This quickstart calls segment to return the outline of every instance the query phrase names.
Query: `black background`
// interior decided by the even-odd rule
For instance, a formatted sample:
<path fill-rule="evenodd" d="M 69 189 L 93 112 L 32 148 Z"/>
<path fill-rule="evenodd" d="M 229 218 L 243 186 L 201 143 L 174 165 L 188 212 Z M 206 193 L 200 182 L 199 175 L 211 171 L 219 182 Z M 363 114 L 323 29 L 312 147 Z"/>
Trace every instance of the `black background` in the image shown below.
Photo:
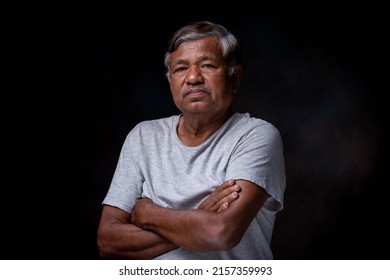
<path fill-rule="evenodd" d="M 388 74 L 385 19 L 382 7 L 334 6 L 264 8 L 247 5 L 234 7 L 197 3 L 184 3 L 180 5 L 157 7 L 152 3 L 149 7 L 57 7 L 49 12 L 28 13 L 27 20 L 10 22 L 19 32 L 10 32 L 9 48 L 5 54 L 9 67 L 5 80 L 11 85 L 5 93 L 12 102 L 3 103 L 12 113 L 3 114 L 5 145 L 4 192 L 2 199 L 3 224 L 1 234 L 4 248 L 0 254 L 1 259 L 99 259 L 96 246 L 96 233 L 101 211 L 101 203 L 108 189 L 125 136 L 139 121 L 167 116 L 178 113 L 171 99 L 163 63 L 167 41 L 175 30 L 192 21 L 207 19 L 223 24 L 238 37 L 243 47 L 245 68 L 242 85 L 234 102 L 235 109 L 267 120 L 279 128 L 284 142 L 287 182 L 284 210 L 278 214 L 272 244 L 276 259 L 389 259 L 387 158 L 388 150 L 385 140 L 388 130 L 385 116 Z"/>

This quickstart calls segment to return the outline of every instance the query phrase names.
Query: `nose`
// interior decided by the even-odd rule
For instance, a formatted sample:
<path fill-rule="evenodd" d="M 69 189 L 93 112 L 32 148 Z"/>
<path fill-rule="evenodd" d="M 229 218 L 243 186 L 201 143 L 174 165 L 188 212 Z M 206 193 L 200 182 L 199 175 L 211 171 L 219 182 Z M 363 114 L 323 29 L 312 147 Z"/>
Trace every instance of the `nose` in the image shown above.
<path fill-rule="evenodd" d="M 186 83 L 189 84 L 196 84 L 203 83 L 203 76 L 201 70 L 198 66 L 192 66 L 190 67 L 189 67 L 187 72 L 186 75 Z"/>

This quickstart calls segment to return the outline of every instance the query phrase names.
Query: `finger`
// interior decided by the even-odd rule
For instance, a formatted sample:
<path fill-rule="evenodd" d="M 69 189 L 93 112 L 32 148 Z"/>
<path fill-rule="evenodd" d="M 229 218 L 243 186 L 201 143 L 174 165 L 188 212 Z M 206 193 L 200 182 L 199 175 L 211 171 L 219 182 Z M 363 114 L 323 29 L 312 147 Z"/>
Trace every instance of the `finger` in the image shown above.
<path fill-rule="evenodd" d="M 232 202 L 238 198 L 238 193 L 241 189 L 242 188 L 238 185 L 235 185 L 222 189 L 222 191 L 213 192 L 210 196 L 206 198 L 198 208 L 212 211 L 216 211 L 222 207 L 224 203 L 228 203 L 228 204 Z"/>
<path fill-rule="evenodd" d="M 218 212 L 222 212 L 222 211 L 227 209 L 229 207 L 229 203 L 227 202 L 223 203 L 223 205 L 216 211 Z"/>
<path fill-rule="evenodd" d="M 214 206 L 216 202 L 218 202 L 221 198 L 221 197 L 217 195 L 222 191 L 234 185 L 235 184 L 235 180 L 231 179 L 231 180 L 226 181 L 215 189 L 198 207 L 200 209 L 206 209 L 210 210 L 210 208 Z"/>
<path fill-rule="evenodd" d="M 216 204 L 215 207 L 217 207 L 217 212 L 220 212 L 227 209 L 239 196 L 238 192 L 232 192 L 227 196 Z"/>
<path fill-rule="evenodd" d="M 232 198 L 233 200 L 235 199 L 238 192 L 240 192 L 241 188 L 239 185 L 233 185 L 233 186 L 226 188 L 218 192 L 216 192 L 210 195 L 209 202 L 212 204 L 218 204 L 216 205 L 218 208 L 225 202 L 226 202 L 230 203 Z"/>
<path fill-rule="evenodd" d="M 217 190 L 215 190 L 200 204 L 198 208 L 215 211 L 216 210 L 220 207 L 223 202 L 221 202 L 222 199 L 234 190 L 229 190 L 230 187 L 226 189 L 224 185 L 223 187 L 225 188 L 221 188 Z"/>
<path fill-rule="evenodd" d="M 230 180 L 225 182 L 214 190 L 209 196 L 209 198 L 216 200 L 214 201 L 218 201 L 220 200 L 227 195 L 233 191 L 235 191 L 234 189 L 230 189 L 234 186 L 235 186 L 235 182 L 234 180 Z"/>
<path fill-rule="evenodd" d="M 226 181 L 216 188 L 213 192 L 218 192 L 223 191 L 223 190 L 232 186 L 235 185 L 235 180 L 233 179 L 229 179 L 231 180 Z"/>

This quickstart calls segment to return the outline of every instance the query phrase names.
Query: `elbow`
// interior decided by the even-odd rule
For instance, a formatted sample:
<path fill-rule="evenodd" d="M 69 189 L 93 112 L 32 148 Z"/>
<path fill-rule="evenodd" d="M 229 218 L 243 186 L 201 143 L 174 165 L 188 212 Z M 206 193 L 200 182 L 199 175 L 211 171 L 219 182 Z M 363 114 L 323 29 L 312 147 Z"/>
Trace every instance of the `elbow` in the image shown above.
<path fill-rule="evenodd" d="M 109 255 L 108 248 L 108 247 L 104 241 L 104 239 L 98 236 L 97 241 L 97 246 L 98 252 L 101 258 L 104 259 L 108 259 L 110 254 Z"/>
<path fill-rule="evenodd" d="M 229 250 L 235 247 L 240 243 L 241 239 L 242 238 L 239 238 L 235 235 L 229 234 L 231 233 L 224 233 L 220 235 L 221 245 L 219 249 L 225 251 L 225 250 Z"/>
<path fill-rule="evenodd" d="M 223 251 L 231 249 L 237 246 L 240 242 L 242 238 L 242 234 L 241 234 L 230 225 L 225 223 L 221 223 L 219 224 L 214 224 L 211 228 L 210 232 L 208 235 L 207 242 L 212 249 L 216 251 Z"/>
<path fill-rule="evenodd" d="M 111 247 L 107 241 L 102 235 L 98 234 L 97 239 L 97 247 L 98 253 L 102 259 L 114 259 L 115 257 L 115 255 Z"/>

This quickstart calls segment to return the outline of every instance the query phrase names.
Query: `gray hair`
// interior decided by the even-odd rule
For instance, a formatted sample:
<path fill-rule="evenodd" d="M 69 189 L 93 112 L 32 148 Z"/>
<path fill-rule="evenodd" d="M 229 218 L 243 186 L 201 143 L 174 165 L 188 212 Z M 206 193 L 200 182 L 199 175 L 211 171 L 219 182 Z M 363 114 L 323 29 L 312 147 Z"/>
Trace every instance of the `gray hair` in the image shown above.
<path fill-rule="evenodd" d="M 195 22 L 181 28 L 175 32 L 169 41 L 167 51 L 164 58 L 164 64 L 166 68 L 166 76 L 170 82 L 170 61 L 171 55 L 182 43 L 213 36 L 217 38 L 221 48 L 223 57 L 227 63 L 229 68 L 229 76 L 234 73 L 236 64 L 241 64 L 241 49 L 237 38 L 223 26 L 209 21 L 198 21 L 200 22 Z"/>

